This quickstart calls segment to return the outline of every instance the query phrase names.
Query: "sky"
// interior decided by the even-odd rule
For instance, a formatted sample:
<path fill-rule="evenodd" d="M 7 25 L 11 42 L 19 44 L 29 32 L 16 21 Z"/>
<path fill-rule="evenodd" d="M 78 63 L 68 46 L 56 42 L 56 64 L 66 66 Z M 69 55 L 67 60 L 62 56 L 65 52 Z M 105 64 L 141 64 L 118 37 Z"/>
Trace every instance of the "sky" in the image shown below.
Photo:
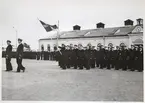
<path fill-rule="evenodd" d="M 96 23 L 101 22 L 105 23 L 105 27 L 115 27 L 124 26 L 124 20 L 129 19 L 133 20 L 135 25 L 136 23 L 136 19 L 141 18 L 143 18 L 143 13 L 145 1 L 143 0 L 0 0 L 0 35 L 1 45 L 6 46 L 6 40 L 10 40 L 12 41 L 11 45 L 16 45 L 16 29 L 17 31 L 17 37 L 23 39 L 23 42 L 25 42 L 30 45 L 32 49 L 38 49 L 38 41 L 39 39 L 48 37 L 54 34 L 57 31 L 47 32 L 45 30 L 38 20 L 38 18 L 48 24 L 52 25 L 57 24 L 59 19 L 59 25 L 60 31 L 67 31 L 72 30 L 74 25 L 80 25 L 82 30 L 85 29 L 92 29 L 96 28 Z"/>

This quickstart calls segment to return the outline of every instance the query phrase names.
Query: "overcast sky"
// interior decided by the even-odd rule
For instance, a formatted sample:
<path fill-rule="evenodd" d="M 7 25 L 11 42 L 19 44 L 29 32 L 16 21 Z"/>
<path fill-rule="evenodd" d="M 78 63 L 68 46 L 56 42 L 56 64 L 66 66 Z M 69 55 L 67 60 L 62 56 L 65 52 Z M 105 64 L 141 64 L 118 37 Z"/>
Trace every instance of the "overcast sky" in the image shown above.
<path fill-rule="evenodd" d="M 30 44 L 31 48 L 34 49 L 38 49 L 38 40 L 41 38 L 50 37 L 48 36 L 55 32 L 46 32 L 45 30 L 40 23 L 37 18 L 49 24 L 56 24 L 59 19 L 60 31 L 65 31 L 72 30 L 72 26 L 76 24 L 80 25 L 82 30 L 83 29 L 91 29 L 96 28 L 96 23 L 101 22 L 105 23 L 105 27 L 112 27 L 123 26 L 124 24 L 124 20 L 129 19 L 133 19 L 135 25 L 136 23 L 136 19 L 139 18 L 143 18 L 143 7 L 145 3 L 144 0 L 0 0 L 0 30 L 1 40 L 1 44 L 6 45 L 6 40 L 9 40 L 8 39 L 12 41 L 12 45 L 16 45 L 16 35 L 15 28 L 18 32 L 18 37 L 23 39 L 23 41 L 29 44 Z M 13 27 L 14 25 L 15 29 Z"/>

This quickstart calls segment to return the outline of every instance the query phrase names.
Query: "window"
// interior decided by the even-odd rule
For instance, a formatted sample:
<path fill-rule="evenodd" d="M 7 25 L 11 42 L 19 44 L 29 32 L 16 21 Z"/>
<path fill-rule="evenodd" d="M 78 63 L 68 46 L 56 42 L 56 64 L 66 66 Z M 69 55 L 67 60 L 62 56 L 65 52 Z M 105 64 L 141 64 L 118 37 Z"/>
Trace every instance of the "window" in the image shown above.
<path fill-rule="evenodd" d="M 48 44 L 47 47 L 47 51 L 50 51 L 50 44 Z"/>
<path fill-rule="evenodd" d="M 44 45 L 42 43 L 41 47 L 41 51 L 44 51 Z"/>
<path fill-rule="evenodd" d="M 54 45 L 54 51 L 58 50 L 57 49 L 57 45 L 55 43 Z"/>

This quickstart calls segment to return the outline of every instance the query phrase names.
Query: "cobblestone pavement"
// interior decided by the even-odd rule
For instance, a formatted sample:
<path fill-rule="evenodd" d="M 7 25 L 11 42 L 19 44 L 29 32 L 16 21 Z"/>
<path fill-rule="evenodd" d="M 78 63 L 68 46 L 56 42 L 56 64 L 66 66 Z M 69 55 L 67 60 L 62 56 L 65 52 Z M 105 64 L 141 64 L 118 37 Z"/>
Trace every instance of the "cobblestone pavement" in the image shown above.
<path fill-rule="evenodd" d="M 57 62 L 53 61 L 42 61 L 23 59 L 23 63 L 26 68 L 26 72 L 16 73 L 16 64 L 15 59 L 12 59 L 13 68 L 13 72 L 5 72 L 5 58 L 1 61 L 3 62 L 2 71 L 2 100 L 37 100 L 35 101 L 40 100 L 46 101 L 44 100 L 53 101 L 143 101 L 143 72 L 136 72 L 117 70 L 105 70 L 107 69 L 102 70 L 97 68 L 89 70 L 76 70 L 72 69 L 62 70 L 57 66 Z"/>

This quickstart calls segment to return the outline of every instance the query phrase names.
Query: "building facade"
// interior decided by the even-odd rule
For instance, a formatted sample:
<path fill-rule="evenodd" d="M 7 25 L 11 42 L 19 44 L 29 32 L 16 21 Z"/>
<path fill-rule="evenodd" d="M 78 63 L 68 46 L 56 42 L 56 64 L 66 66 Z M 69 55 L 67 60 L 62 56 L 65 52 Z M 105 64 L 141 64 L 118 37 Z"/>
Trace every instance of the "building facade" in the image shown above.
<path fill-rule="evenodd" d="M 39 50 L 45 49 L 43 50 L 47 51 L 49 47 L 53 52 L 53 46 L 59 44 L 57 45 L 61 46 L 61 44 L 69 45 L 70 44 L 76 44 L 80 43 L 84 46 L 85 46 L 89 43 L 90 43 L 94 46 L 100 45 L 100 44 L 105 46 L 112 45 L 115 47 L 115 46 L 126 45 L 129 49 L 131 45 L 143 45 L 143 19 L 140 18 L 136 20 L 137 24 L 135 25 L 133 25 L 134 23 L 135 22 L 129 19 L 124 21 L 124 25 L 123 27 L 105 28 L 105 24 L 101 23 L 96 24 L 96 29 L 81 30 L 81 27 L 78 25 L 73 26 L 73 31 L 64 31 L 59 33 L 59 36 L 56 35 L 58 34 L 54 34 L 51 38 L 45 38 L 39 39 Z"/>

